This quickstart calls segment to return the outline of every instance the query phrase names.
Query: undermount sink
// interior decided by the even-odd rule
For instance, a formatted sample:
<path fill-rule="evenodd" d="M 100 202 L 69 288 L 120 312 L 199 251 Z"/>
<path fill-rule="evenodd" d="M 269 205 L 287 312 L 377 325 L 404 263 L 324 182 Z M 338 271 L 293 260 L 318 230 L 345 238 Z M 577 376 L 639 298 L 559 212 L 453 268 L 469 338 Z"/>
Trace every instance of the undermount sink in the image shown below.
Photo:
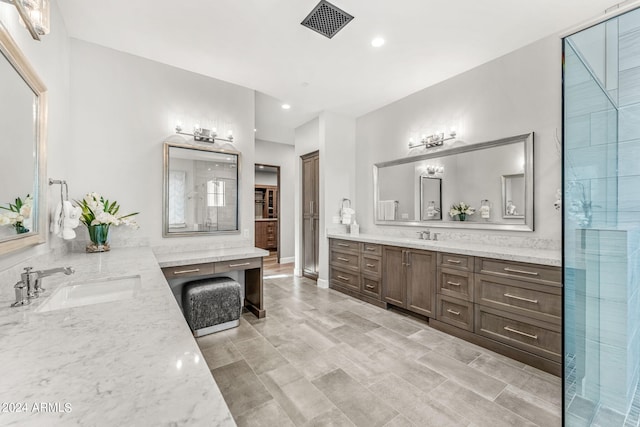
<path fill-rule="evenodd" d="M 125 300 L 133 298 L 140 289 L 141 279 L 139 275 L 114 277 L 103 279 L 89 280 L 79 283 L 70 283 L 57 289 L 43 304 L 38 307 L 35 311 L 40 312 L 45 312 L 89 305 Z"/>

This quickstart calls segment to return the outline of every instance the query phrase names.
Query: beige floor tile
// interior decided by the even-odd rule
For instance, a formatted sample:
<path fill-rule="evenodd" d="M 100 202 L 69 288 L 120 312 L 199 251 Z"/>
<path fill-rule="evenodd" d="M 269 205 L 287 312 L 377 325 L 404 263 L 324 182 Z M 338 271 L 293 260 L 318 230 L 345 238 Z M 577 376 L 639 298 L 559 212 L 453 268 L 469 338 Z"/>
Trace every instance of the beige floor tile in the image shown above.
<path fill-rule="evenodd" d="M 522 381 L 527 379 L 532 375 L 521 368 L 514 367 L 514 366 L 496 358 L 495 356 L 484 353 L 470 363 L 469 366 L 477 370 L 509 384 L 522 383 Z"/>
<path fill-rule="evenodd" d="M 260 406 L 273 398 L 249 366 L 246 361 L 243 360 L 212 370 L 212 374 L 231 412 L 234 417 L 256 407 Z"/>
<path fill-rule="evenodd" d="M 417 427 L 413 423 L 404 416 L 400 414 L 387 423 L 384 427 Z"/>
<path fill-rule="evenodd" d="M 447 380 L 447 378 L 424 365 L 416 361 L 403 358 L 393 351 L 387 350 L 376 353 L 370 357 L 376 362 L 386 368 L 387 372 L 394 374 L 408 382 L 424 392 L 429 392 Z"/>
<path fill-rule="evenodd" d="M 508 386 L 495 400 L 496 403 L 529 420 L 537 424 L 542 427 L 558 427 L 562 425 L 561 416 L 561 407 L 553 405 L 539 398 L 512 386 Z"/>
<path fill-rule="evenodd" d="M 292 427 L 295 425 L 289 418 L 286 413 L 275 401 L 272 400 L 245 412 L 237 417 L 236 420 L 238 427 Z"/>
<path fill-rule="evenodd" d="M 561 386 L 555 383 L 557 381 L 549 381 L 535 375 L 530 375 L 514 380 L 511 384 L 556 406 L 562 406 L 562 393 Z"/>
<path fill-rule="evenodd" d="M 344 325 L 329 331 L 333 336 L 340 341 L 352 347 L 353 349 L 366 355 L 370 355 L 379 351 L 385 349 L 385 344 L 379 340 L 364 334 L 359 330 L 349 325 Z"/>
<path fill-rule="evenodd" d="M 381 326 L 380 328 L 367 332 L 368 336 L 378 339 L 387 346 L 403 354 L 405 358 L 416 359 L 430 351 L 430 349 L 402 335 Z"/>
<path fill-rule="evenodd" d="M 433 351 L 449 357 L 451 357 L 465 364 L 469 364 L 481 355 L 483 354 L 477 347 L 465 342 L 457 340 L 442 340 L 441 342 L 433 347 Z"/>
<path fill-rule="evenodd" d="M 236 344 L 236 347 L 248 364 L 253 370 L 258 375 L 288 364 L 287 360 L 263 337 L 259 336 L 260 337 L 241 342 Z"/>
<path fill-rule="evenodd" d="M 304 427 L 351 427 L 355 426 L 340 410 L 334 407 L 333 409 L 318 416 L 304 424 Z"/>
<path fill-rule="evenodd" d="M 202 349 L 201 351 L 206 362 L 210 370 L 241 360 L 242 360 L 242 356 L 233 343 L 229 341 L 227 341 Z"/>

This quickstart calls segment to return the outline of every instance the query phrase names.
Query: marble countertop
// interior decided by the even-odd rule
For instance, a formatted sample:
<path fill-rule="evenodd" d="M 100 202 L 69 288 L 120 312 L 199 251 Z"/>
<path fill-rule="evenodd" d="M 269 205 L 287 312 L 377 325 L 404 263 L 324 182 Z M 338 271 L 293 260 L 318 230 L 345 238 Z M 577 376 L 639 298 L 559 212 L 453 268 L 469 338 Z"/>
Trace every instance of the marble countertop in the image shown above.
<path fill-rule="evenodd" d="M 493 258 L 505 260 L 562 267 L 561 251 L 544 249 L 499 246 L 455 240 L 430 241 L 413 238 L 368 234 L 361 234 L 355 237 L 349 234 L 329 233 L 327 237 L 332 238 L 388 245 L 392 245 L 420 249 L 474 256 Z"/>
<path fill-rule="evenodd" d="M 157 262 L 161 268 L 180 266 L 191 264 L 197 264 L 222 261 L 246 259 L 260 257 L 264 257 L 269 255 L 269 251 L 253 247 L 244 247 L 242 248 L 229 248 L 221 249 L 201 250 L 185 252 L 168 253 L 156 254 Z"/>
<path fill-rule="evenodd" d="M 14 300 L 13 285 L 19 278 L 7 274 L 2 277 L 0 293 L 0 425 L 54 426 L 121 425 L 144 425 L 235 426 L 233 419 L 150 248 L 116 248 L 110 252 L 98 254 L 72 253 L 57 259 L 51 256 L 34 267 L 40 269 L 71 265 L 77 272 L 72 276 L 57 275 L 44 278 L 43 286 L 47 291 L 30 305 L 18 308 L 9 307 Z M 140 288 L 137 298 L 46 312 L 35 312 L 58 287 L 70 283 L 81 283 L 98 279 L 119 277 L 133 274 L 140 275 Z"/>

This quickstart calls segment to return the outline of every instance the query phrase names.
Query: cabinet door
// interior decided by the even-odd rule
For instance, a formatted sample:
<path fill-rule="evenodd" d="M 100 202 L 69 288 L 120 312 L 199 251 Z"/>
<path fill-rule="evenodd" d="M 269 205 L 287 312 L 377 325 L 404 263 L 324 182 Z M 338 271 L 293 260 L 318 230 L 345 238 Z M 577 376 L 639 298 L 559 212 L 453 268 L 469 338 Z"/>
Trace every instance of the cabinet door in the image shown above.
<path fill-rule="evenodd" d="M 402 307 L 406 307 L 405 267 L 404 263 L 406 251 L 396 248 L 385 247 L 384 250 L 383 262 L 384 266 L 383 271 L 383 297 L 386 302 Z"/>
<path fill-rule="evenodd" d="M 315 237 L 316 233 L 314 229 L 314 218 L 303 218 L 303 271 L 308 274 L 314 275 L 317 271 L 315 243 Z"/>
<path fill-rule="evenodd" d="M 436 253 L 425 251 L 418 251 L 408 250 L 406 260 L 406 283 L 407 303 L 406 308 L 416 313 L 431 317 L 435 317 L 435 301 L 436 257 Z"/>

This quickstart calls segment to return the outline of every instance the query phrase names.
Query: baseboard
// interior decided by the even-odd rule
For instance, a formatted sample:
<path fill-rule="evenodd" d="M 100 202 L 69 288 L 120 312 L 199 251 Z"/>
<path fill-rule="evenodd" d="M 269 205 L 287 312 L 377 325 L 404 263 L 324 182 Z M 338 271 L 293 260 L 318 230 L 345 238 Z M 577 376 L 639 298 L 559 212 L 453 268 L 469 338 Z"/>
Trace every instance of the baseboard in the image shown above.
<path fill-rule="evenodd" d="M 302 277 L 302 270 L 300 269 L 294 268 L 294 275 L 297 277 Z"/>
<path fill-rule="evenodd" d="M 280 259 L 280 264 L 285 264 L 294 263 L 295 261 L 295 257 L 283 257 L 281 258 Z"/>
<path fill-rule="evenodd" d="M 329 288 L 329 284 L 328 280 L 324 279 L 319 279 L 318 277 L 317 282 L 317 287 L 320 288 L 328 289 Z"/>

